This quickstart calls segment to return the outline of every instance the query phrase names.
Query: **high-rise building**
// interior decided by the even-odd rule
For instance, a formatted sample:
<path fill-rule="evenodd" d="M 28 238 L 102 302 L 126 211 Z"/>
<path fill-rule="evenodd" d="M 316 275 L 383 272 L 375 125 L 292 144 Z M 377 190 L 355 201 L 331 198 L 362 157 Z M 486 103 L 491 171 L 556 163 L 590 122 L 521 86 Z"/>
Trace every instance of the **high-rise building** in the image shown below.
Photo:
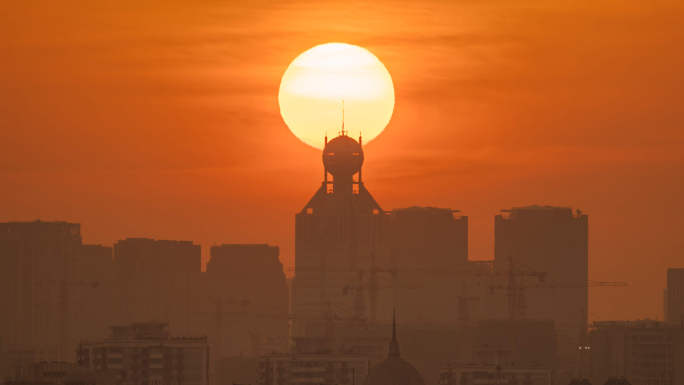
<path fill-rule="evenodd" d="M 520 298 L 521 291 L 516 292 L 517 299 L 511 313 L 524 318 L 549 319 L 554 321 L 558 341 L 559 365 L 561 376 L 569 376 L 577 364 L 577 349 L 585 344 L 587 324 L 588 290 L 588 217 L 578 210 L 574 213 L 570 208 L 543 206 L 527 206 L 505 210 L 495 218 L 495 268 L 503 276 L 506 269 L 513 270 L 515 266 L 534 272 L 541 273 L 538 278 L 543 277 L 544 284 L 538 289 L 530 288 L 524 290 L 525 298 Z M 526 286 L 525 282 L 514 285 Z"/>
<path fill-rule="evenodd" d="M 79 345 L 78 354 L 78 365 L 97 373 L 104 372 L 114 375 L 118 383 L 160 385 L 167 384 L 190 385 L 209 385 L 209 347 L 206 337 L 172 337 L 167 330 L 167 325 L 163 323 L 137 323 L 129 325 L 112 327 L 110 336 L 101 340 L 84 342 Z"/>
<path fill-rule="evenodd" d="M 201 250 L 199 245 L 195 245 L 191 241 L 159 240 L 144 238 L 127 238 L 117 242 L 114 246 L 114 258 L 119 271 L 124 274 L 145 275 L 163 275 L 167 273 L 201 272 Z"/>
<path fill-rule="evenodd" d="M 74 347 L 83 339 L 97 337 L 116 317 L 117 308 L 113 306 L 119 293 L 115 279 L 115 268 L 113 260 L 113 250 L 110 246 L 83 244 L 70 265 L 69 276 L 70 289 L 69 294 L 69 306 L 71 310 L 69 315 L 70 335 L 69 346 Z M 70 352 L 75 351 L 71 347 Z"/>
<path fill-rule="evenodd" d="M 665 320 L 670 323 L 676 323 L 684 326 L 684 268 L 669 268 L 667 271 L 667 280 L 665 292 Z"/>
<path fill-rule="evenodd" d="M 289 294 L 285 275 L 282 264 L 279 259 L 279 247 L 265 244 L 224 244 L 211 247 L 211 258 L 208 263 L 206 273 L 209 286 L 208 304 L 215 317 L 215 324 L 212 328 L 211 337 L 214 341 L 214 353 L 217 359 L 224 357 L 249 355 L 256 356 L 262 353 L 287 350 L 289 318 Z"/>
<path fill-rule="evenodd" d="M 467 317 L 446 293 L 459 293 L 465 298 L 462 278 L 472 269 L 468 267 L 468 219 L 456 210 L 430 207 L 412 207 L 390 211 L 384 211 L 367 189 L 362 178 L 364 155 L 361 138 L 357 142 L 344 133 L 326 143 L 323 152 L 323 180 L 321 186 L 295 218 L 295 277 L 293 281 L 293 309 L 296 317 L 294 331 L 295 336 L 323 336 L 331 331 L 327 329 L 329 318 L 364 324 L 388 323 L 389 319 L 379 319 L 377 314 L 390 314 L 391 308 L 397 305 L 413 318 L 404 319 L 403 323 L 448 324 Z"/>
<path fill-rule="evenodd" d="M 191 329 L 191 321 L 196 300 L 200 295 L 199 278 L 201 274 L 201 247 L 189 241 L 159 240 L 143 238 L 128 238 L 117 242 L 114 246 L 114 263 L 116 267 L 116 279 L 119 289 L 117 318 L 113 321 L 121 323 L 156 321 L 164 321 L 170 323 L 177 332 L 189 333 Z"/>
<path fill-rule="evenodd" d="M 80 225 L 76 223 L 35 221 L 0 223 L 0 307 L 4 313 L 0 320 L 0 338 L 9 350 L 32 350 L 38 359 L 53 360 L 68 359 L 72 350 L 68 346 L 70 327 L 68 323 L 70 291 L 72 287 L 69 275 L 69 267 L 81 246 Z"/>
<path fill-rule="evenodd" d="M 295 275 L 292 282 L 293 337 L 294 351 L 307 354 L 318 352 L 362 354 L 372 360 L 382 359 L 384 347 L 383 329 L 389 326 L 389 318 L 379 315 L 389 314 L 395 305 L 407 316 L 402 319 L 407 340 L 407 351 L 413 355 L 415 364 L 426 374 L 438 376 L 439 362 L 449 358 L 448 353 L 460 335 L 458 331 L 459 325 L 490 311 L 476 297 L 485 291 L 485 285 L 480 285 L 479 275 L 492 270 L 468 261 L 468 219 L 456 210 L 430 207 L 414 207 L 385 211 L 366 188 L 362 177 L 364 157 L 361 138 L 357 141 L 343 133 L 326 143 L 323 152 L 323 181 L 314 195 L 295 217 Z M 424 341 L 436 342 L 435 349 L 425 352 Z"/>
<path fill-rule="evenodd" d="M 114 267 L 113 260 L 113 247 L 94 244 L 82 244 L 71 266 L 71 275 L 74 279 L 87 280 L 93 279 L 96 280 L 109 280 L 113 278 Z"/>
<path fill-rule="evenodd" d="M 383 248 L 382 240 L 386 221 L 386 214 L 363 184 L 362 173 L 364 155 L 360 137 L 358 142 L 343 132 L 340 136 L 326 142 L 323 152 L 323 181 L 314 195 L 295 218 L 295 276 L 293 280 L 293 309 L 295 316 L 293 327 L 293 337 L 329 337 L 332 330 L 330 326 L 340 321 L 362 323 L 375 320 L 378 313 L 377 305 L 388 302 L 380 299 L 381 289 L 374 282 L 381 269 L 388 267 L 388 253 Z"/>
<path fill-rule="evenodd" d="M 388 240 L 389 247 L 398 265 L 418 269 L 423 268 L 448 269 L 460 266 L 468 262 L 468 216 L 461 215 L 460 211 L 443 208 L 414 206 L 412 207 L 392 210 L 390 214 L 390 228 Z"/>
<path fill-rule="evenodd" d="M 392 210 L 388 217 L 388 236 L 384 241 L 390 253 L 392 268 L 396 270 L 396 282 L 391 282 L 396 288 L 396 304 L 406 316 L 402 317 L 402 323 L 416 323 L 438 325 L 451 324 L 469 317 L 468 308 L 454 305 L 453 295 L 445 295 L 445 293 L 454 293 L 461 297 L 466 296 L 468 270 L 468 217 L 462 215 L 456 210 L 431 207 L 410 207 Z"/>

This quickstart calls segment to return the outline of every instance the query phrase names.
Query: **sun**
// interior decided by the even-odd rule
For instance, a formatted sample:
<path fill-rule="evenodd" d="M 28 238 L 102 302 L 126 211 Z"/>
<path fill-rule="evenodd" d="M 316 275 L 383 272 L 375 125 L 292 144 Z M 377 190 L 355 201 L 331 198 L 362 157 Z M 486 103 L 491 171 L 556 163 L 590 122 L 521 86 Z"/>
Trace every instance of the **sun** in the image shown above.
<path fill-rule="evenodd" d="M 363 134 L 364 144 L 375 138 L 385 129 L 391 118 L 394 108 L 394 87 L 390 73 L 380 60 L 368 50 L 359 46 L 343 43 L 327 43 L 313 47 L 299 55 L 290 63 L 281 80 L 279 92 L 279 103 L 281 115 L 292 133 L 305 143 L 316 148 L 323 149 L 325 135 L 336 136 L 341 130 L 344 110 L 344 124 L 347 134 L 355 137 Z"/>

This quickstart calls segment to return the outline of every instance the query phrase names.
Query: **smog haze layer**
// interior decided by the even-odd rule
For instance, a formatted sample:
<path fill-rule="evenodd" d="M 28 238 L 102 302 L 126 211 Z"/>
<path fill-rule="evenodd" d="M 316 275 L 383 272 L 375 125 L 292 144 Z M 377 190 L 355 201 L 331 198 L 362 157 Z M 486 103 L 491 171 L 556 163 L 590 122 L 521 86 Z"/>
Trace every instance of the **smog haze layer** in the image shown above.
<path fill-rule="evenodd" d="M 397 3 L 392 1 L 360 2 L 232 2 L 126 1 L 111 2 L 69 1 L 10 2 L 0 17 L 0 93 L 1 117 L 0 166 L 2 221 L 43 219 L 79 222 L 86 242 L 110 244 L 129 236 L 192 240 L 203 245 L 204 259 L 209 246 L 216 243 L 267 242 L 281 246 L 281 258 L 288 267 L 293 257 L 293 217 L 320 183 L 322 172 L 320 152 L 303 144 L 286 128 L 278 109 L 278 87 L 285 68 L 298 54 L 320 43 L 342 41 L 365 47 L 376 55 L 392 74 L 397 102 L 388 128 L 365 148 L 364 180 L 384 209 L 414 205 L 452 207 L 469 216 L 470 258 L 487 260 L 493 256 L 494 215 L 502 208 L 532 204 L 570 206 L 589 213 L 589 279 L 629 281 L 629 288 L 590 291 L 590 319 L 662 318 L 662 293 L 666 267 L 680 267 L 684 218 L 683 188 L 684 100 L 684 32 L 679 23 L 684 6 L 676 1 L 627 2 L 597 1 L 584 4 L 523 1 Z"/>

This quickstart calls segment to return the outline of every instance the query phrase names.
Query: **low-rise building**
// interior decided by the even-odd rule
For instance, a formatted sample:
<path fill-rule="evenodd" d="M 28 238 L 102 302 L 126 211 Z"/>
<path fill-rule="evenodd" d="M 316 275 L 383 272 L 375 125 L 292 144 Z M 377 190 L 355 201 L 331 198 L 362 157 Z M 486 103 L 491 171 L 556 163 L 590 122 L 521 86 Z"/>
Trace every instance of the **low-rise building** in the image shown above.
<path fill-rule="evenodd" d="M 441 370 L 439 385 L 550 385 L 552 382 L 552 370 L 544 368 L 508 367 L 504 367 L 494 364 L 465 364 L 453 364 Z"/>
<path fill-rule="evenodd" d="M 209 381 L 209 348 L 206 337 L 172 337 L 167 330 L 167 325 L 163 323 L 138 323 L 126 326 L 116 326 L 111 328 L 112 333 L 109 337 L 99 341 L 81 343 L 78 350 L 78 365 L 96 372 L 112 372 L 116 377 L 117 383 L 130 384 L 164 385 L 168 384 L 179 385 L 207 385 Z"/>
<path fill-rule="evenodd" d="M 301 385 L 305 384 L 330 385 L 361 385 L 368 374 L 369 362 L 364 356 L 347 354 L 332 354 L 280 354 L 265 356 L 261 358 L 258 366 L 257 385 Z"/>
<path fill-rule="evenodd" d="M 592 383 L 597 384 L 605 383 L 610 378 L 626 378 L 631 384 L 656 385 L 684 384 L 684 356 L 682 338 L 684 331 L 681 327 L 670 325 L 664 322 L 651 320 L 639 320 L 635 321 L 612 321 L 594 322 L 589 334 L 590 347 L 590 370 Z"/>
<path fill-rule="evenodd" d="M 682 326 L 684 325 L 684 268 L 670 268 L 667 270 L 666 281 L 666 285 L 664 302 L 665 320 L 670 323 Z"/>
<path fill-rule="evenodd" d="M 96 373 L 92 371 L 78 366 L 74 363 L 70 362 L 56 361 L 41 361 L 32 363 L 26 366 L 24 371 L 15 374 L 7 377 L 4 382 L 5 385 L 113 385 L 117 384 L 111 373 L 105 372 Z"/>

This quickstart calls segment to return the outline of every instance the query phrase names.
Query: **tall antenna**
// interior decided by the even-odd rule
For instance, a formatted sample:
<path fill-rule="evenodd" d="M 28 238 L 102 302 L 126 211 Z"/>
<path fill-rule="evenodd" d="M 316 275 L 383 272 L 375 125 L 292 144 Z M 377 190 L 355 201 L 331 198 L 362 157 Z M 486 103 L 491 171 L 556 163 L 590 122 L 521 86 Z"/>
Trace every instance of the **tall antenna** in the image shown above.
<path fill-rule="evenodd" d="M 344 123 L 345 114 L 344 107 L 344 99 L 342 99 L 342 122 L 341 131 L 341 135 L 346 135 L 346 133 Z"/>

